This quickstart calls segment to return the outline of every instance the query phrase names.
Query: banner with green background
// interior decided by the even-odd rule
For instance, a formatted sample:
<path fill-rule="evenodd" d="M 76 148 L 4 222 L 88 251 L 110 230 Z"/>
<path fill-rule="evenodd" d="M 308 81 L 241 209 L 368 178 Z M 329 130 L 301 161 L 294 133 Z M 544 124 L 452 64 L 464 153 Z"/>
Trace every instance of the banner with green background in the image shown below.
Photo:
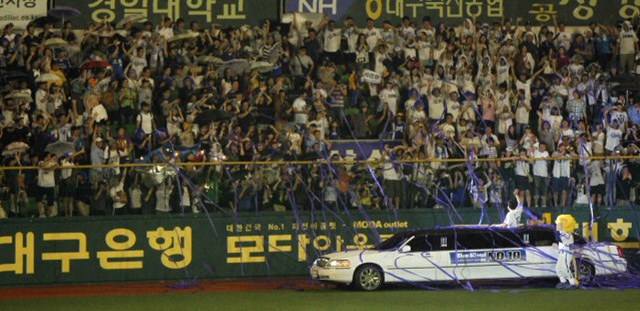
<path fill-rule="evenodd" d="M 80 17 L 73 19 L 74 28 L 86 28 L 90 22 L 101 22 L 105 19 L 110 22 L 116 22 L 129 15 L 146 15 L 150 21 L 157 25 L 161 17 L 169 17 L 174 21 L 181 17 L 189 23 L 195 20 L 205 27 L 212 23 L 237 27 L 245 24 L 261 26 L 266 19 L 277 20 L 282 13 L 299 12 L 328 14 L 332 19 L 341 20 L 350 15 L 361 26 L 367 18 L 373 18 L 379 26 L 386 19 L 397 25 L 403 16 L 408 16 L 418 23 L 425 16 L 429 16 L 435 24 L 443 22 L 451 26 L 460 24 L 462 20 L 476 16 L 479 22 L 501 21 L 505 17 L 515 22 L 519 16 L 525 21 L 530 21 L 535 24 L 543 24 L 552 25 L 552 16 L 557 15 L 559 20 L 569 25 L 586 25 L 592 22 L 611 24 L 621 20 L 636 17 L 640 12 L 640 1 L 636 0 L 90 0 L 86 1 L 68 0 L 54 0 L 52 6 L 70 6 L 83 13 Z"/>
<path fill-rule="evenodd" d="M 520 17 L 525 21 L 530 21 L 535 24 L 545 24 L 552 25 L 552 16 L 557 15 L 559 21 L 563 21 L 568 25 L 586 25 L 592 22 L 611 24 L 619 20 L 636 17 L 640 11 L 640 1 L 632 0 L 285 0 L 285 12 L 324 13 L 336 20 L 341 20 L 348 16 L 352 17 L 359 24 L 370 18 L 376 20 L 378 25 L 386 19 L 397 25 L 404 16 L 412 18 L 414 22 L 420 22 L 424 16 L 429 16 L 434 23 L 444 22 L 450 26 L 454 24 L 460 25 L 463 19 L 471 19 L 475 16 L 479 22 L 500 21 L 504 18 L 509 18 L 514 22 Z"/>
<path fill-rule="evenodd" d="M 280 0 L 85 0 L 55 0 L 55 6 L 70 6 L 83 13 L 80 17 L 73 19 L 74 28 L 86 28 L 92 22 L 100 22 L 104 20 L 116 23 L 123 18 L 130 15 L 144 15 L 156 26 L 162 17 L 169 17 L 173 22 L 182 17 L 187 23 L 185 27 L 189 28 L 189 22 L 196 21 L 205 29 L 211 24 L 220 24 L 223 28 L 231 26 L 237 27 L 245 24 L 261 26 L 265 19 L 277 19 L 280 8 Z"/>
<path fill-rule="evenodd" d="M 305 276 L 311 262 L 323 253 L 338 250 L 368 248 L 395 232 L 409 229 L 428 228 L 453 222 L 457 224 L 477 224 L 481 211 L 473 209 L 458 209 L 459 215 L 451 215 L 443 210 L 404 210 L 396 212 L 369 212 L 364 216 L 353 210 L 351 215 L 339 214 L 306 213 L 296 218 L 292 213 L 262 213 L 258 216 L 250 214 L 235 216 L 176 215 L 164 216 L 137 216 L 37 219 L 6 219 L 0 225 L 0 286 L 65 283 L 125 282 L 155 280 L 188 280 L 192 279 L 293 276 Z M 614 209 L 602 214 L 594 227 L 594 236 L 600 241 L 614 242 L 625 248 L 638 248 L 637 216 L 631 209 Z M 590 214 L 588 210 L 570 211 L 580 224 L 579 232 L 588 234 Z M 544 222 L 551 223 L 557 213 L 549 211 L 543 214 Z M 492 221 L 498 221 L 498 215 L 490 214 Z"/>

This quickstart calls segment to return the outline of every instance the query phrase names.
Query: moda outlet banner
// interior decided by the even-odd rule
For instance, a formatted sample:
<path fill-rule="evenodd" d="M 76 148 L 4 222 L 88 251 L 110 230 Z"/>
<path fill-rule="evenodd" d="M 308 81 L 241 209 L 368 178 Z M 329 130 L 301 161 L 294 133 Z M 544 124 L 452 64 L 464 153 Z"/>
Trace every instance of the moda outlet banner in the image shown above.
<path fill-rule="evenodd" d="M 48 1 L 46 0 L 0 0 L 0 25 L 4 26 L 9 23 L 13 23 L 16 28 L 24 30 L 29 22 L 41 16 L 47 15 Z"/>
<path fill-rule="evenodd" d="M 89 23 L 106 21 L 111 22 L 116 22 L 129 15 L 142 15 L 155 24 L 159 22 L 161 18 L 168 17 L 174 21 L 180 18 L 186 19 L 188 28 L 190 22 L 198 21 L 203 28 L 213 23 L 228 26 L 240 26 L 245 24 L 261 26 L 265 19 L 277 19 L 280 0 L 55 0 L 55 6 L 70 6 L 82 12 L 82 16 L 73 20 L 75 28 L 87 27 Z"/>
<path fill-rule="evenodd" d="M 620 20 L 636 17 L 640 11 L 640 0 L 635 0 L 285 0 L 285 12 L 322 13 L 329 15 L 332 19 L 341 20 L 348 16 L 352 17 L 356 22 L 360 23 L 369 18 L 376 20 L 378 24 L 387 19 L 395 24 L 399 23 L 402 17 L 407 16 L 419 22 L 424 16 L 429 16 L 435 23 L 444 22 L 458 23 L 463 19 L 470 19 L 475 16 L 479 22 L 499 21 L 504 18 L 508 18 L 515 22 L 519 16 L 525 21 L 530 21 L 536 24 L 542 23 L 551 24 L 553 15 L 557 15 L 559 21 L 563 21 L 568 25 L 585 25 L 591 22 L 603 23 L 613 23 Z"/>
<path fill-rule="evenodd" d="M 290 212 L 251 214 L 207 217 L 207 215 L 137 216 L 37 219 L 5 219 L 0 226 L 0 286 L 65 283 L 125 282 L 153 280 L 182 280 L 220 278 L 303 276 L 307 274 L 309 265 L 323 253 L 338 251 L 366 249 L 400 231 L 450 224 L 450 216 L 443 210 L 422 209 L 424 210 L 370 211 L 366 216 L 354 211 L 347 214 L 302 213 L 296 216 Z M 589 230 L 589 210 L 572 211 L 580 226 L 577 232 L 587 235 L 591 232 L 596 240 L 612 242 L 634 253 L 638 247 L 637 214 L 629 209 L 614 209 L 600 216 L 599 221 Z M 459 209 L 454 221 L 459 224 L 476 224 L 481 215 L 478 209 Z M 552 223 L 556 212 L 543 213 L 543 223 Z M 455 260 L 472 260 L 473 254 L 463 254 Z M 491 220 L 498 221 L 498 215 L 490 214 Z"/>

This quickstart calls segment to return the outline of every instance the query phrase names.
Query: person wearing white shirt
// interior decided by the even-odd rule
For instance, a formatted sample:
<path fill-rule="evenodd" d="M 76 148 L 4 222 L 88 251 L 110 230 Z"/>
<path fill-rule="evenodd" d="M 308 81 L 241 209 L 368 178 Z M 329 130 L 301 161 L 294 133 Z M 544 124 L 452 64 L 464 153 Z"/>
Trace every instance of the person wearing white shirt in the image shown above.
<path fill-rule="evenodd" d="M 426 115 L 424 110 L 424 106 L 422 104 L 418 104 L 415 110 L 412 111 L 410 118 L 412 122 L 412 123 L 417 122 L 422 122 L 426 120 Z"/>
<path fill-rule="evenodd" d="M 394 51 L 397 45 L 396 44 L 396 31 L 388 21 L 383 24 L 383 28 L 380 32 L 381 38 L 381 42 L 378 42 L 384 44 L 390 49 L 388 50 Z"/>
<path fill-rule="evenodd" d="M 126 177 L 127 169 L 125 169 L 120 178 L 114 176 L 111 181 L 111 187 L 109 191 L 109 195 L 113 202 L 113 213 L 114 215 L 123 213 L 124 209 L 128 200 L 126 193 L 124 190 L 124 181 Z"/>
<path fill-rule="evenodd" d="M 554 160 L 552 172 L 553 179 L 552 184 L 554 206 L 562 208 L 566 207 L 568 195 L 570 188 L 571 160 Z M 576 155 L 572 152 L 568 152 L 566 144 L 562 144 L 559 148 L 553 155 L 554 158 L 561 158 Z M 559 195 L 561 192 L 561 201 L 558 202 Z"/>
<path fill-rule="evenodd" d="M 638 42 L 639 41 L 634 29 L 629 21 L 625 21 L 623 25 L 622 31 L 620 31 L 618 39 L 619 49 L 619 63 L 620 73 L 634 73 L 635 67 L 635 60 L 636 54 L 639 49 Z"/>
<path fill-rule="evenodd" d="M 516 228 L 520 226 L 521 216 L 523 212 L 524 206 L 524 202 L 523 202 L 518 189 L 514 190 L 514 195 L 517 201 L 517 205 L 515 208 L 507 207 L 509 211 L 505 216 L 503 223 L 496 226 L 501 227 Z"/>
<path fill-rule="evenodd" d="M 155 209 L 156 213 L 170 213 L 171 211 L 170 198 L 172 193 L 174 189 L 174 186 L 170 179 L 171 178 L 166 178 L 156 189 L 155 193 L 156 195 L 156 204 Z"/>
<path fill-rule="evenodd" d="M 145 135 L 149 135 L 153 133 L 154 127 L 154 117 L 150 110 L 149 104 L 143 101 L 142 106 L 142 110 L 137 117 L 137 127 L 142 130 Z"/>
<path fill-rule="evenodd" d="M 433 65 L 433 47 L 432 42 L 428 41 L 427 32 L 423 30 L 418 32 L 419 38 L 417 42 L 418 58 L 420 60 L 420 64 L 423 68 L 427 65 Z"/>
<path fill-rule="evenodd" d="M 385 62 L 390 59 L 389 55 L 387 53 L 387 47 L 383 45 L 379 45 L 373 54 L 374 66 L 374 71 L 377 73 L 382 75 L 387 69 L 385 65 Z"/>
<path fill-rule="evenodd" d="M 296 131 L 296 127 L 292 125 L 289 131 L 286 135 L 287 141 L 289 142 L 290 148 L 289 150 L 298 155 L 302 154 L 302 146 L 301 148 L 302 142 L 302 136 L 298 133 Z"/>
<path fill-rule="evenodd" d="M 505 57 L 501 57 L 500 61 L 495 64 L 496 74 L 496 83 L 497 85 L 501 85 L 504 83 L 508 85 L 510 83 L 509 74 L 510 67 L 509 63 Z"/>
<path fill-rule="evenodd" d="M 98 123 L 104 121 L 108 119 L 108 114 L 105 107 L 101 104 L 103 103 L 98 103 L 98 105 L 95 105 L 91 110 L 91 116 L 94 120 L 94 122 Z"/>
<path fill-rule="evenodd" d="M 555 27 L 554 31 L 556 34 L 554 38 L 555 44 L 558 48 L 560 47 L 564 47 L 567 51 L 571 48 L 572 38 L 570 33 L 566 31 L 566 26 L 564 22 L 557 22 L 556 18 L 557 17 L 553 16 L 553 22 Z"/>
<path fill-rule="evenodd" d="M 392 155 L 392 151 L 388 145 L 385 145 L 381 158 L 381 160 L 384 164 L 383 165 L 383 188 L 386 195 L 388 197 L 390 206 L 396 209 L 400 209 L 400 200 L 402 189 L 401 175 L 400 174 L 392 161 L 394 159 L 389 159 Z"/>
<path fill-rule="evenodd" d="M 136 73 L 136 78 L 141 76 L 145 67 L 147 67 L 147 62 L 145 53 L 145 49 L 141 47 L 136 49 L 136 54 L 134 54 L 133 49 L 136 47 L 131 47 L 131 51 L 127 51 L 127 55 L 130 59 L 129 67 Z M 128 77 L 129 75 L 128 70 L 126 73 Z"/>
<path fill-rule="evenodd" d="M 527 150 L 521 149 L 519 152 L 519 157 L 520 159 L 516 161 L 515 166 L 515 172 L 516 188 L 525 196 L 528 206 L 531 206 L 530 179 L 529 181 L 530 169 L 531 171 L 530 163 L 527 159 Z"/>
<path fill-rule="evenodd" d="M 388 104 L 389 108 L 393 115 L 397 114 L 398 107 L 397 103 L 399 99 L 399 95 L 397 90 L 394 88 L 392 83 L 387 83 L 386 87 L 385 89 L 381 91 L 379 96 L 381 105 L 386 102 Z"/>
<path fill-rule="evenodd" d="M 411 20 L 407 17 L 406 16 L 402 18 L 402 26 L 401 24 L 400 32 L 405 39 L 407 39 L 410 37 L 415 37 L 416 32 L 415 28 L 411 25 Z"/>
<path fill-rule="evenodd" d="M 546 201 L 548 190 L 548 171 L 547 160 L 535 160 L 533 166 L 534 189 L 533 202 L 534 206 L 538 207 L 539 199 L 541 204 L 542 209 L 546 207 Z M 548 158 L 549 155 L 546 144 L 540 142 L 536 148 L 534 144 L 534 146 L 530 151 L 530 157 L 535 158 Z"/>
<path fill-rule="evenodd" d="M 593 154 L 599 156 L 604 155 L 605 135 L 604 131 L 603 133 L 603 128 L 601 123 L 596 123 L 596 131 L 592 133 L 593 141 Z"/>
<path fill-rule="evenodd" d="M 619 126 L 621 131 L 625 132 L 627 127 L 627 123 L 629 119 L 627 112 L 623 110 L 623 106 L 621 102 L 617 102 L 612 109 L 609 114 L 611 123 L 613 123 L 613 120 L 617 120 Z"/>
<path fill-rule="evenodd" d="M 367 44 L 369 47 L 369 52 L 372 53 L 374 52 L 378 45 L 378 41 L 383 39 L 382 38 L 382 37 L 379 29 L 375 28 L 374 27 L 374 22 L 371 18 L 367 19 L 367 26 L 366 28 L 362 30 L 362 34 L 364 34 L 366 38 Z"/>
<path fill-rule="evenodd" d="M 156 32 L 162 36 L 163 36 L 166 41 L 174 36 L 173 24 L 170 18 L 168 17 L 163 17 L 165 18 L 161 18 L 160 24 L 156 27 Z"/>
<path fill-rule="evenodd" d="M 602 202 L 603 195 L 605 194 L 605 182 L 602 171 L 602 162 L 599 160 L 594 160 L 587 163 L 588 172 L 589 184 L 591 196 L 591 202 L 597 206 L 599 206 Z"/>
<path fill-rule="evenodd" d="M 449 113 L 447 113 L 446 117 L 445 122 L 439 124 L 438 127 L 441 133 L 445 135 L 447 137 L 451 139 L 455 139 L 456 130 L 453 124 L 453 120 L 454 120 L 453 116 Z"/>
<path fill-rule="evenodd" d="M 35 105 L 37 110 L 39 110 L 46 111 L 47 103 L 48 103 L 50 99 L 50 95 L 48 91 L 47 84 L 45 83 L 41 83 L 35 95 Z"/>
<path fill-rule="evenodd" d="M 52 154 L 47 154 L 43 160 L 38 163 L 39 168 L 37 178 L 38 193 L 37 198 L 37 205 L 40 217 L 43 218 L 48 216 L 50 217 L 55 216 L 54 205 L 55 207 L 55 192 L 54 190 L 56 185 L 55 176 L 55 169 L 58 165 L 58 161 L 56 156 Z M 48 207 L 45 215 L 45 205 Z"/>
<path fill-rule="evenodd" d="M 306 96 L 306 92 L 302 94 L 302 95 L 295 99 L 292 105 L 293 110 L 294 114 L 294 121 L 297 125 L 304 126 L 308 121 L 308 109 L 307 104 L 304 97 Z"/>
<path fill-rule="evenodd" d="M 453 119 L 456 120 L 460 114 L 461 108 L 462 107 L 459 101 L 458 96 L 458 92 L 451 92 L 449 96 L 449 98 L 446 102 L 446 105 L 447 113 L 452 115 Z"/>
<path fill-rule="evenodd" d="M 613 119 L 611 127 L 608 120 L 609 112 L 605 110 L 604 119 L 606 131 L 606 137 L 605 150 L 607 154 L 611 154 L 620 144 L 623 133 L 619 126 L 618 120 Z"/>
<path fill-rule="evenodd" d="M 335 27 L 335 21 L 329 21 L 326 29 L 324 29 L 324 35 L 323 37 L 324 41 L 324 45 L 323 49 L 325 56 L 329 58 L 332 62 L 336 63 L 339 61 L 338 56 L 338 52 L 340 48 L 342 35 L 342 30 Z"/>
<path fill-rule="evenodd" d="M 431 96 L 428 97 L 428 116 L 431 123 L 434 123 L 441 119 L 443 116 L 445 108 L 444 103 L 444 98 L 441 94 L 440 88 L 434 88 L 431 93 Z"/>
<path fill-rule="evenodd" d="M 516 126 L 515 127 L 516 135 L 521 135 L 525 133 L 529 123 L 530 113 L 532 109 L 530 101 L 526 99 L 524 94 L 522 90 L 520 91 L 515 110 L 515 122 Z"/>
<path fill-rule="evenodd" d="M 406 100 L 404 104 L 404 110 L 407 116 L 407 118 L 410 118 L 412 114 L 415 109 L 415 105 L 418 100 L 418 95 L 417 91 L 412 90 L 411 92 L 410 90 L 410 95 L 409 99 Z"/>

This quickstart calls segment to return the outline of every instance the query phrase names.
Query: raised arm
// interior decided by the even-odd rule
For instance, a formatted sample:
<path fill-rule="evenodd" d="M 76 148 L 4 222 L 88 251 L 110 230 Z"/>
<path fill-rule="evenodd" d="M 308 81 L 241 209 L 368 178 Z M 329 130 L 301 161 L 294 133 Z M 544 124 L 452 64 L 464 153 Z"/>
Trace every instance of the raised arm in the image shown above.
<path fill-rule="evenodd" d="M 518 189 L 517 188 L 514 192 L 514 195 L 517 201 L 518 205 L 517 209 L 518 208 L 522 208 L 523 206 L 523 201 Z"/>
<path fill-rule="evenodd" d="M 547 60 L 543 60 L 541 64 L 541 68 L 532 75 L 530 79 L 532 81 L 536 79 L 544 70 L 545 66 L 547 62 Z"/>

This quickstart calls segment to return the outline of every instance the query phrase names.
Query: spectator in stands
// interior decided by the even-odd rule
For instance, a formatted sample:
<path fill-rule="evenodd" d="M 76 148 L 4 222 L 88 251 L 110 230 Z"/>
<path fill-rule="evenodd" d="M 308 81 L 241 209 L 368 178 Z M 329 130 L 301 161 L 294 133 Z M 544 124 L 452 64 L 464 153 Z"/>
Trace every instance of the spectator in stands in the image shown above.
<path fill-rule="evenodd" d="M 208 192 L 238 210 L 277 206 L 277 210 L 309 207 L 310 190 L 323 188 L 323 199 L 339 210 L 358 201 L 369 206 L 427 206 L 453 199 L 460 205 L 472 197 L 477 205 L 506 203 L 504 196 L 518 187 L 528 207 L 565 206 L 578 197 L 571 180 L 583 181 L 581 166 L 588 165 L 586 188 L 590 186 L 593 204 L 601 204 L 605 183 L 618 202 L 625 205 L 638 185 L 630 176 L 640 174 L 632 160 L 582 161 L 562 159 L 570 155 L 586 156 L 635 154 L 639 137 L 640 109 L 635 90 L 618 90 L 611 82 L 626 80 L 625 73 L 636 73 L 638 19 L 626 21 L 619 27 L 594 23 L 575 31 L 553 17 L 553 31 L 543 23 L 536 34 L 535 25 L 522 19 L 479 26 L 473 18 L 454 26 L 446 20 L 435 28 L 428 17 L 419 22 L 406 17 L 397 25 L 390 21 L 380 23 L 344 18 L 341 28 L 327 16 L 316 22 L 295 20 L 289 28 L 267 22 L 254 28 L 202 25 L 190 20 L 162 18 L 160 22 L 116 29 L 107 22 L 90 25 L 83 34 L 67 22 L 59 32 L 50 23 L 18 34 L 10 23 L 3 27 L 0 67 L 27 77 L 8 77 L 1 84 L 0 146 L 3 151 L 14 142 L 26 142 L 25 160 L 48 163 L 37 172 L 5 173 L 5 180 L 18 181 L 22 175 L 24 188 L 10 188 L 11 211 L 15 214 L 24 195 L 36 196 L 40 215 L 54 216 L 53 205 L 65 206 L 65 215 L 72 215 L 77 205 L 81 215 L 102 213 L 114 206 L 116 213 L 169 212 L 173 202 L 184 206 L 200 202 L 197 194 Z M 211 169 L 178 168 L 194 185 L 186 189 L 180 178 L 153 184 L 145 173 L 96 167 L 91 169 L 63 168 L 56 192 L 50 194 L 52 172 L 60 165 L 87 164 L 100 165 L 175 160 L 164 151 L 177 152 L 182 159 L 203 158 L 188 162 L 325 159 L 336 153 L 334 140 L 347 138 L 358 144 L 362 138 L 389 139 L 395 141 L 381 151 L 382 168 L 374 178 L 382 178 L 382 190 L 371 186 L 372 180 L 335 185 L 336 175 L 355 174 L 340 168 L 322 175 L 305 165 L 294 165 L 286 172 L 259 165 L 216 166 Z M 78 155 L 60 162 L 44 151 L 53 142 L 70 142 Z M 490 164 L 467 163 L 418 163 L 410 169 L 399 162 L 417 159 L 460 160 L 505 157 Z M 44 41 L 55 36 L 68 41 L 68 47 L 46 48 Z M 28 163 L 8 152 L 3 164 L 18 166 Z M 169 40 L 188 31 L 198 32 L 197 39 Z M 378 83 L 362 79 L 365 69 L 380 75 Z M 35 82 L 37 77 L 52 73 L 55 81 Z M 529 161 L 528 157 L 548 158 L 551 152 L 554 159 Z M 76 204 L 69 200 L 76 184 Z M 109 67 L 92 67 L 104 60 Z M 545 202 L 551 188 L 553 201 Z M 468 187 L 475 175 L 480 179 Z"/>

